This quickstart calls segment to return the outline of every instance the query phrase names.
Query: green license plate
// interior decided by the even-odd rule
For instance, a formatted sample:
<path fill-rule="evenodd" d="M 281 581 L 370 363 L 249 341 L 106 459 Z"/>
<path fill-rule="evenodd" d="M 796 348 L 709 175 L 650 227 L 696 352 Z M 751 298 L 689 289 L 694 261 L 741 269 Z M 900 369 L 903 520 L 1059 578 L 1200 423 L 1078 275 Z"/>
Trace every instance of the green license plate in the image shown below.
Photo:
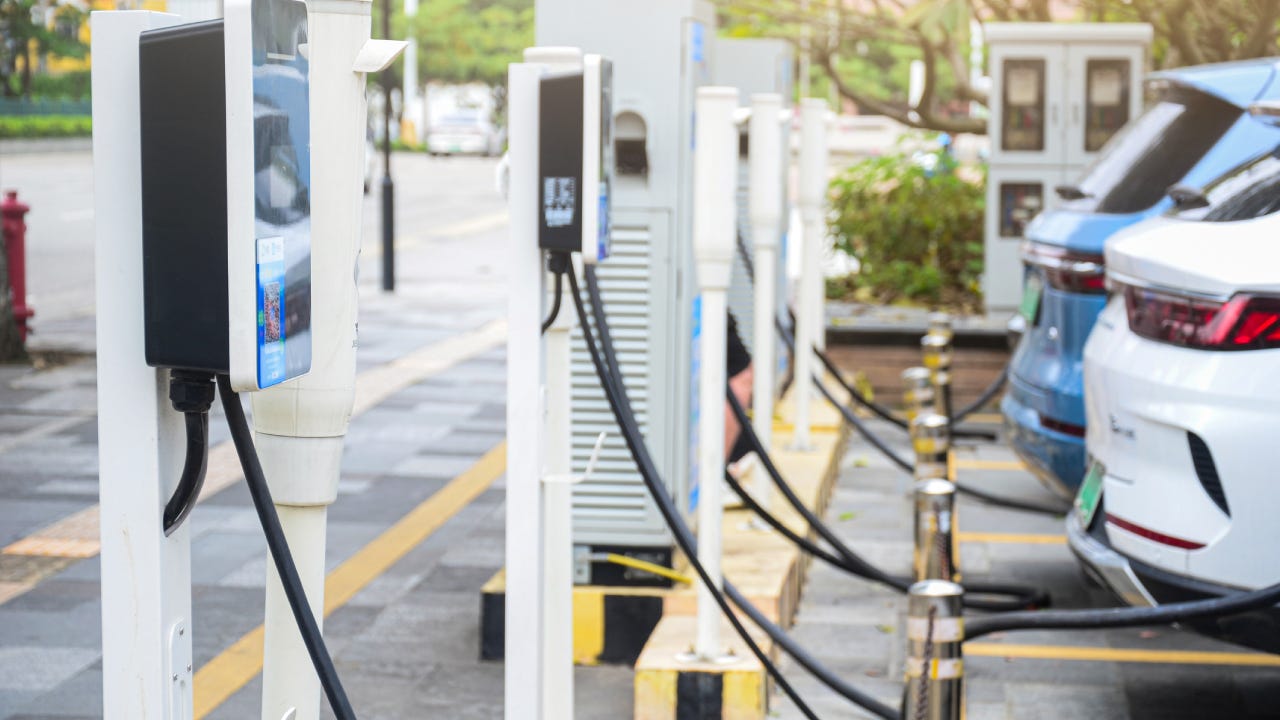
<path fill-rule="evenodd" d="M 1076 509 L 1085 528 L 1089 528 L 1101 500 L 1103 488 L 1104 468 L 1100 463 L 1094 462 L 1091 466 L 1083 481 L 1074 503 Z"/>
<path fill-rule="evenodd" d="M 1042 281 L 1039 273 L 1034 271 L 1027 274 L 1022 298 L 1019 308 L 1019 313 L 1026 319 L 1029 324 L 1034 324 L 1042 296 Z"/>

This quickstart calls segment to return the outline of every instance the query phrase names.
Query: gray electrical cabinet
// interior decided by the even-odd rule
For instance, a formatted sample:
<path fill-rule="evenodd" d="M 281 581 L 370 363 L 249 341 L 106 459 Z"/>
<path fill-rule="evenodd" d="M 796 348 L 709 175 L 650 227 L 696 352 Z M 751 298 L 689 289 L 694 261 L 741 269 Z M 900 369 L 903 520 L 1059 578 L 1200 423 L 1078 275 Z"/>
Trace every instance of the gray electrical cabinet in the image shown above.
<path fill-rule="evenodd" d="M 794 58 L 791 44 L 783 40 L 759 38 L 722 38 L 717 40 L 712 73 L 715 85 L 738 87 L 743 107 L 750 107 L 752 94 L 775 93 L 782 97 L 785 110 L 791 110 L 794 87 Z M 740 252 L 735 254 L 728 297 L 729 308 L 737 320 L 740 337 L 748 348 L 752 347 L 754 334 L 754 290 L 745 261 Z M 747 135 L 748 123 L 742 123 L 739 128 L 741 134 L 738 197 L 738 228 L 748 254 L 754 253 L 749 203 L 749 144 Z M 776 311 L 785 317 L 787 299 L 786 284 L 786 247 L 789 212 L 784 210 L 779 227 L 775 285 L 778 304 Z M 780 361 L 776 377 L 781 379 L 785 373 L 787 354 L 780 338 L 774 355 Z M 788 125 L 784 125 L 782 148 L 784 155 L 782 167 L 787 170 L 790 151 Z M 785 177 L 782 184 L 783 208 L 788 208 Z"/>
<path fill-rule="evenodd" d="M 570 46 L 611 58 L 614 63 L 614 132 L 615 182 L 612 211 L 612 255 L 596 267 L 626 387 L 655 460 L 680 508 L 691 516 L 697 495 L 696 430 L 697 394 L 692 361 L 698 343 L 691 217 L 695 90 L 712 82 L 711 63 L 716 31 L 714 5 L 706 0 L 535 0 L 537 46 Z M 574 473 L 583 472 L 599 431 L 609 434 L 593 476 L 575 487 L 573 537 L 578 551 L 616 551 L 669 565 L 672 559 L 672 538 L 642 482 L 604 398 L 579 331 L 575 330 L 572 353 L 572 428 Z M 653 576 L 605 564 L 580 564 L 577 581 L 598 584 L 663 584 Z"/>

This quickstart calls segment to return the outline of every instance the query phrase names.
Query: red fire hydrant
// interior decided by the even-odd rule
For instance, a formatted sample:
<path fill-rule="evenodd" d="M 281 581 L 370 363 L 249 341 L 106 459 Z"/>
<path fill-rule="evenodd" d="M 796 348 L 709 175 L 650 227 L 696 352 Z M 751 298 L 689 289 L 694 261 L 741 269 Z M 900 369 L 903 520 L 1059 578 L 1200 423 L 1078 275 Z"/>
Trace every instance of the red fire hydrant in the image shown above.
<path fill-rule="evenodd" d="M 17 191 L 5 191 L 5 198 L 0 204 L 0 215 L 7 257 L 8 276 L 15 317 L 22 340 L 25 343 L 28 330 L 27 321 L 34 315 L 34 311 L 26 305 L 25 268 L 25 237 L 26 231 L 25 216 L 30 207 L 17 200 Z"/>

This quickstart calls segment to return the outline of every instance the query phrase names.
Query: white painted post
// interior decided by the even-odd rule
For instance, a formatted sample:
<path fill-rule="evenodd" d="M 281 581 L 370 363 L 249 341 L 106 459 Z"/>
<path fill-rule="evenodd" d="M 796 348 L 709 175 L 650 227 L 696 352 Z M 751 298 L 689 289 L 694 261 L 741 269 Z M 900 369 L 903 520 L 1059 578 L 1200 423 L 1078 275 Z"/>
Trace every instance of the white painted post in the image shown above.
<path fill-rule="evenodd" d="M 105 720 L 159 719 L 186 720 L 193 715 L 190 549 L 190 524 L 183 524 L 168 538 L 163 533 L 161 511 L 181 475 L 185 442 L 182 416 L 171 409 L 167 396 L 168 372 L 148 367 L 144 355 L 141 182 L 139 119 L 139 36 L 143 31 L 178 24 L 178 16 L 142 11 L 91 13 L 95 209 L 96 301 L 101 558 L 103 711 Z"/>
<path fill-rule="evenodd" d="M 727 297 L 735 238 L 738 133 L 733 118 L 738 102 L 738 89 L 726 87 L 703 87 L 697 91 L 694 169 L 693 233 L 698 285 L 701 295 L 701 331 L 699 439 L 698 558 L 720 592 L 721 586 L 722 480 L 725 468 L 724 425 L 727 382 L 726 367 Z M 726 654 L 720 636 L 721 612 L 709 587 L 698 586 L 696 654 L 700 660 L 718 660 Z"/>
<path fill-rule="evenodd" d="M 363 197 L 362 174 L 366 119 L 365 74 L 383 69 L 403 50 L 403 41 L 370 40 L 372 3 L 367 0 L 329 0 L 325 3 L 309 4 L 312 246 L 312 366 L 308 375 L 251 395 L 257 451 L 306 593 L 318 623 L 323 624 L 327 507 L 336 500 L 344 440 L 353 407 L 356 364 L 357 287 L 354 273 L 360 242 Z M 320 685 L 273 563 L 267 563 L 263 681 L 261 718 L 279 720 L 292 710 L 296 720 L 317 720 L 320 712 Z"/>
<path fill-rule="evenodd" d="M 777 338 L 775 334 L 778 236 L 782 218 L 783 187 L 785 182 L 782 144 L 783 98 L 776 94 L 756 94 L 751 97 L 751 118 L 749 126 L 749 214 L 752 227 L 754 280 L 753 397 L 753 427 L 765 451 L 772 449 Z M 755 473 L 755 499 L 767 510 L 774 490 L 769 476 L 760 468 Z"/>
<path fill-rule="evenodd" d="M 509 238 L 508 357 L 520 360 L 507 363 L 507 438 L 505 662 L 505 719 L 510 720 L 539 720 L 543 719 L 544 623 L 543 601 L 544 513 L 541 483 L 545 463 L 541 395 L 543 367 L 540 332 L 544 302 L 542 253 L 538 245 L 538 210 L 539 80 L 543 67 L 529 62 L 512 64 L 509 70 Z"/>
<path fill-rule="evenodd" d="M 543 651 L 543 719 L 574 718 L 573 638 L 573 574 L 571 436 L 571 359 L 570 335 L 575 317 L 573 301 L 566 280 L 561 286 L 560 313 L 545 335 L 546 407 L 545 425 L 546 455 L 546 474 L 543 479 L 544 624 Z"/>
<path fill-rule="evenodd" d="M 423 121 L 422 100 L 418 91 L 418 69 L 417 38 L 413 34 L 412 24 L 418 11 L 419 0 L 404 0 L 404 14 L 406 22 L 410 27 L 406 30 L 409 34 L 407 47 L 404 54 L 403 105 L 401 137 L 412 145 L 416 145 L 424 136 L 425 129 Z M 406 137 L 406 131 L 412 132 L 410 136 Z"/>
<path fill-rule="evenodd" d="M 825 350 L 825 278 L 821 267 L 826 242 L 827 178 L 828 156 L 827 140 L 828 106 L 823 99 L 805 99 L 802 108 L 802 132 L 800 166 L 800 199 L 805 235 L 805 274 L 814 278 L 809 286 L 811 309 L 815 321 L 813 341 L 818 348 Z"/>

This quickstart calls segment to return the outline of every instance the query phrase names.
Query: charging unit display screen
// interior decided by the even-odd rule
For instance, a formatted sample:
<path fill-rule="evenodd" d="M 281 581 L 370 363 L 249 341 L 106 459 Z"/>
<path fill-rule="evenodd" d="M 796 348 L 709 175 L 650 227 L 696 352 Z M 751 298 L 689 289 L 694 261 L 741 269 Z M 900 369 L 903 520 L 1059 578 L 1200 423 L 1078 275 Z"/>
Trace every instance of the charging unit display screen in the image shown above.
<path fill-rule="evenodd" d="M 294 0 L 255 0 L 252 4 L 253 182 L 256 286 L 256 362 L 259 387 L 267 387 L 308 372 L 311 362 L 310 154 L 308 61 L 304 54 L 307 41 L 307 16 L 303 4 Z"/>

